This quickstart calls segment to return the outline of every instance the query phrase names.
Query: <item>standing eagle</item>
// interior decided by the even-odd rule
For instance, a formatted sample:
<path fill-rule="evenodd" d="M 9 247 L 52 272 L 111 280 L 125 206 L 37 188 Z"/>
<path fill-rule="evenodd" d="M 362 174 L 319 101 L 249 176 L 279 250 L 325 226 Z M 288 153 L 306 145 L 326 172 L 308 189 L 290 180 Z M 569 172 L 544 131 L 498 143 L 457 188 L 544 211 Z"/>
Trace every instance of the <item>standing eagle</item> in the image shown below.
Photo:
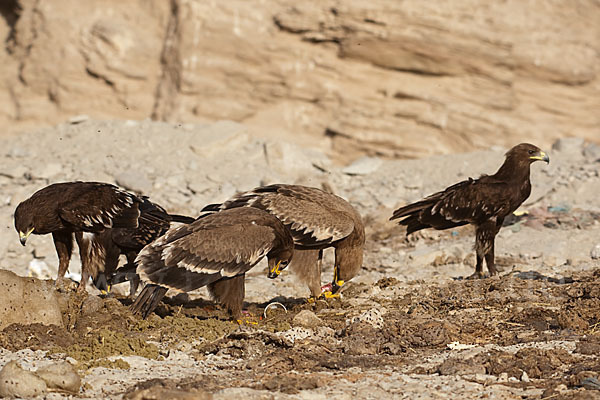
<path fill-rule="evenodd" d="M 141 313 L 144 319 L 152 312 L 170 288 L 184 293 L 207 285 L 211 296 L 227 307 L 234 318 L 240 318 L 243 304 L 245 273 L 266 256 L 270 269 L 285 269 L 293 255 L 293 240 L 288 230 L 278 219 L 263 211 L 255 209 L 243 208 L 208 215 L 189 224 L 170 229 L 167 233 L 145 247 L 136 258 L 137 272 L 146 285 L 131 307 L 133 313 Z"/>
<path fill-rule="evenodd" d="M 96 236 L 97 248 L 104 250 L 105 258 L 100 254 L 96 257 L 101 265 L 97 266 L 100 273 L 92 277 L 96 287 L 101 290 L 108 291 L 111 285 L 130 280 L 130 295 L 135 294 L 140 279 L 135 272 L 135 258 L 144 247 L 167 232 L 172 222 L 184 223 L 188 224 L 196 220 L 191 217 L 168 213 L 164 208 L 143 196 L 139 205 L 140 215 L 138 219 L 138 226 L 134 228 L 114 228 L 105 230 Z M 117 270 L 120 254 L 126 255 L 127 264 Z"/>
<path fill-rule="evenodd" d="M 74 235 L 78 244 L 82 267 L 82 277 L 77 291 L 85 291 L 85 286 L 90 275 L 96 277 L 98 267 L 94 255 L 98 248 L 94 243 L 95 236 L 110 228 L 136 228 L 138 224 L 140 198 L 111 184 L 81 181 L 52 184 L 38 191 L 17 206 L 14 216 L 15 227 L 19 235 L 21 244 L 25 245 L 28 238 L 32 233 L 40 235 L 52 234 L 59 261 L 58 274 L 55 285 L 60 286 L 68 267 L 72 251 Z M 105 251 L 100 247 L 99 252 Z"/>
<path fill-rule="evenodd" d="M 326 290 L 325 296 L 335 295 L 344 283 L 354 277 L 362 265 L 365 236 L 364 226 L 360 214 L 345 200 L 335 195 L 316 188 L 297 185 L 273 184 L 239 194 L 221 204 L 210 204 L 201 211 L 218 211 L 240 207 L 252 207 L 266 211 L 279 219 L 291 231 L 298 258 L 293 261 L 291 267 L 308 285 L 313 297 L 321 297 L 322 289 Z M 321 289 L 321 268 L 322 250 L 329 247 L 335 247 L 334 277 L 332 282 Z M 269 277 L 274 279 L 281 272 L 270 268 Z"/>
<path fill-rule="evenodd" d="M 478 179 L 469 179 L 451 186 L 444 190 L 433 194 L 420 201 L 405 206 L 395 210 L 390 220 L 405 218 L 398 222 L 407 227 L 407 235 L 425 228 L 433 228 L 441 230 L 469 224 L 474 225 L 476 230 L 475 236 L 476 268 L 473 278 L 483 277 L 483 259 L 485 259 L 490 275 L 498 274 L 494 264 L 494 244 L 495 238 L 506 217 L 517 209 L 529 196 L 531 191 L 530 174 L 530 164 L 539 160 L 549 163 L 549 157 L 537 147 L 523 142 L 508 151 L 504 163 L 494 175 L 483 175 Z"/>

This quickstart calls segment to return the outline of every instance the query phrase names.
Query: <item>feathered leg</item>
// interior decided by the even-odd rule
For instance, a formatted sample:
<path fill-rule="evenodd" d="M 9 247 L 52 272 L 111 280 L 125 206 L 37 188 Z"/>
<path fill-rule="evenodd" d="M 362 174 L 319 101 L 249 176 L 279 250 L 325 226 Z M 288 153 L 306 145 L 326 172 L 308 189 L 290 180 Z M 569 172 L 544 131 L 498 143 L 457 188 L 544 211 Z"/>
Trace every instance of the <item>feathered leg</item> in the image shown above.
<path fill-rule="evenodd" d="M 494 266 L 494 258 L 493 254 L 494 250 L 494 242 L 496 234 L 499 231 L 495 221 L 489 220 L 478 226 L 477 225 L 475 234 L 476 238 L 475 248 L 477 260 L 475 273 L 468 278 L 474 279 L 475 278 L 484 278 L 485 276 L 483 269 L 483 259 L 485 258 L 489 270 L 491 275 L 496 274 L 497 272 Z"/>
<path fill-rule="evenodd" d="M 62 287 L 63 279 L 65 274 L 68 269 L 69 263 L 71 257 L 73 245 L 72 233 L 68 232 L 53 232 L 52 235 L 55 246 L 59 260 L 59 265 L 57 278 L 54 285 L 58 288 Z"/>
<path fill-rule="evenodd" d="M 472 279 L 481 278 L 483 277 L 483 256 L 476 251 L 476 268 L 474 273 L 468 278 Z"/>
<path fill-rule="evenodd" d="M 230 278 L 224 278 L 209 284 L 207 288 L 212 298 L 227 308 L 230 314 L 234 319 L 238 320 L 241 318 L 243 305 L 243 300 L 245 296 L 245 274 L 241 274 Z"/>
<path fill-rule="evenodd" d="M 314 249 L 295 249 L 293 258 L 290 264 L 289 268 L 298 276 L 300 280 L 306 283 L 311 293 L 311 297 L 317 298 L 321 293 L 321 268 L 322 250 Z"/>
<path fill-rule="evenodd" d="M 491 276 L 498 274 L 498 272 L 495 266 L 494 255 L 494 244 L 492 244 L 491 248 L 485 256 L 487 267 Z"/>
<path fill-rule="evenodd" d="M 127 277 L 130 283 L 130 290 L 129 297 L 133 297 L 137 291 L 140 283 L 140 279 L 136 272 L 135 260 L 137 253 L 132 251 L 127 253 L 126 258 L 127 256 L 128 265 L 132 266 L 132 272 L 129 273 Z"/>
<path fill-rule="evenodd" d="M 89 266 L 90 262 L 91 252 L 91 241 L 83 239 L 83 232 L 76 232 L 75 235 L 79 250 L 81 263 L 81 279 L 77 288 L 77 292 L 81 293 L 86 291 L 86 286 L 90 276 Z"/>

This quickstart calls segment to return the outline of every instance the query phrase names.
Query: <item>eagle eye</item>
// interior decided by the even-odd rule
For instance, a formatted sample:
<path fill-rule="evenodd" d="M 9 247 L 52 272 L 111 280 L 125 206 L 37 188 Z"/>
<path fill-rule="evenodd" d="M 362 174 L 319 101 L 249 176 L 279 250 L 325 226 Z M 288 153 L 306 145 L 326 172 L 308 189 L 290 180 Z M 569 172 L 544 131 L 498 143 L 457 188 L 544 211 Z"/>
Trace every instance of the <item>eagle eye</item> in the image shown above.
<path fill-rule="evenodd" d="M 531 155 L 535 153 L 535 151 L 534 150 L 530 150 L 527 152 Z"/>

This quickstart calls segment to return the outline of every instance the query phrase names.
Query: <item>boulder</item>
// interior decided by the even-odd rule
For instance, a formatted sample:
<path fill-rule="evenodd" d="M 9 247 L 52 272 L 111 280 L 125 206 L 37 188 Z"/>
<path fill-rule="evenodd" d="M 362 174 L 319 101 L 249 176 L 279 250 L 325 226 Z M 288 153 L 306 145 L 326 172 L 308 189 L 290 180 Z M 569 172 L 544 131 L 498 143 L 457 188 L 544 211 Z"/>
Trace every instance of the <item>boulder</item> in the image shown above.
<path fill-rule="evenodd" d="M 0 270 L 0 293 L 2 293 L 2 301 L 0 304 L 0 330 L 9 325 L 14 323 L 19 324 L 26 324 L 39 323 L 47 325 L 63 325 L 62 317 L 54 285 L 52 281 L 44 281 L 34 278 L 29 278 L 21 277 L 10 271 L 4 270 Z"/>
<path fill-rule="evenodd" d="M 16 361 L 9 361 L 0 371 L 0 398 L 29 398 L 39 396 L 47 391 L 47 386 L 43 379 L 40 378 L 33 373 L 29 371 L 22 369 Z"/>

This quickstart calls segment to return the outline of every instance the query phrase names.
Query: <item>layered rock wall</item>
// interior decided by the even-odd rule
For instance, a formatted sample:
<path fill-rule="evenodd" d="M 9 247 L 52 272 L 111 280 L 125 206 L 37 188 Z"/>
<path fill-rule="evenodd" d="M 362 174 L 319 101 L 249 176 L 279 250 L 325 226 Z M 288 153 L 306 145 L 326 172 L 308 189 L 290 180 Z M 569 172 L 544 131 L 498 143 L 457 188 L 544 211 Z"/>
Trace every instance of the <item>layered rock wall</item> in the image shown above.
<path fill-rule="evenodd" d="M 164 0 L 87 0 L 6 0 L 1 6 L 0 36 L 5 39 L 0 54 L 0 123 L 10 132 L 34 125 L 57 123 L 81 113 L 97 119 L 152 119 L 188 122 L 201 122 L 227 119 L 245 123 L 254 135 L 281 137 L 323 149 L 343 162 L 365 154 L 393 157 L 416 157 L 434 153 L 467 151 L 496 144 L 508 146 L 525 139 L 546 147 L 558 137 L 577 136 L 600 141 L 600 3 L 595 0 L 554 1 L 522 0 L 487 2 L 468 0 L 426 2 L 415 0 L 395 1 L 277 0 L 253 2 L 242 0 L 220 1 Z"/>

